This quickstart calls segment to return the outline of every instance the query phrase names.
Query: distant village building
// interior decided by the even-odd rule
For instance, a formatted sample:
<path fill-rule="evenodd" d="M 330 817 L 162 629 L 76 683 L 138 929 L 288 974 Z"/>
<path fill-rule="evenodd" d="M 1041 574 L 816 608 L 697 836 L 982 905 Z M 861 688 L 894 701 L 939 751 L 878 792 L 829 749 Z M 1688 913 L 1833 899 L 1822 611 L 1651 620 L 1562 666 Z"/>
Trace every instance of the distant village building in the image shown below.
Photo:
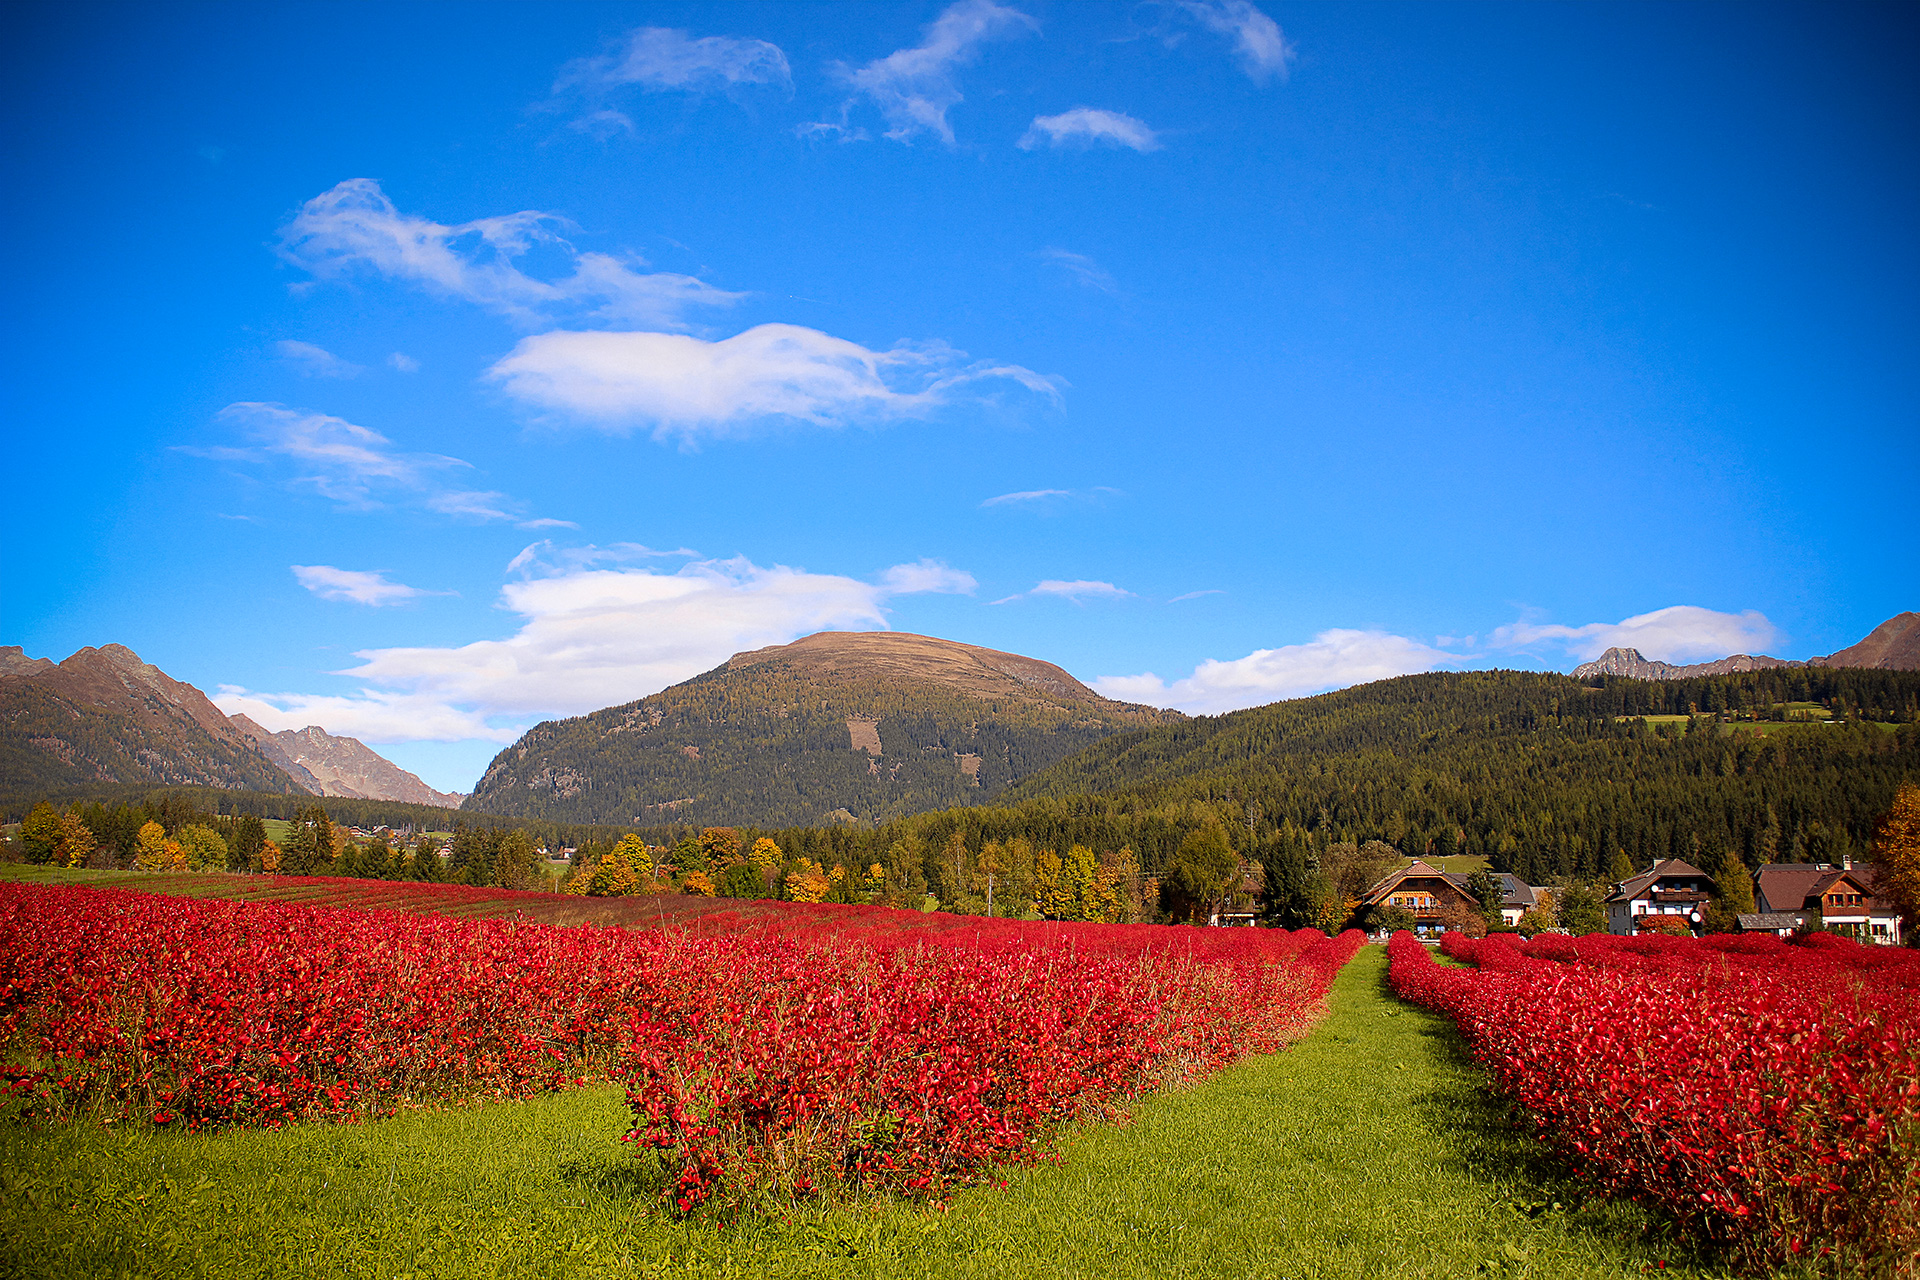
<path fill-rule="evenodd" d="M 1363 906 L 1391 906 L 1410 913 L 1415 920 L 1415 932 L 1423 936 L 1444 930 L 1443 915 L 1461 906 L 1479 910 L 1479 902 L 1467 889 L 1467 877 L 1444 872 L 1421 860 L 1415 860 L 1411 865 L 1389 874 L 1373 886 L 1363 899 Z"/>
<path fill-rule="evenodd" d="M 1830 864 L 1767 864 L 1756 874 L 1756 905 L 1760 913 L 1794 916 L 1796 928 L 1816 924 L 1864 943 L 1897 946 L 1901 943 L 1900 915 L 1891 902 L 1877 894 L 1874 867 L 1846 859 L 1838 868 Z"/>
<path fill-rule="evenodd" d="M 1509 927 L 1517 926 L 1526 912 L 1539 904 L 1542 890 L 1538 887 L 1527 884 L 1511 873 L 1495 873 L 1495 878 L 1501 885 L 1503 892 L 1501 907 L 1502 922 Z"/>
<path fill-rule="evenodd" d="M 1655 863 L 1650 870 L 1620 883 L 1605 902 L 1609 934 L 1630 936 L 1647 930 L 1654 918 L 1677 918 L 1692 932 L 1699 932 L 1708 906 L 1717 888 L 1714 877 L 1679 859 L 1667 859 Z"/>
<path fill-rule="evenodd" d="M 1263 865 L 1256 861 L 1243 861 L 1221 897 L 1213 905 L 1208 922 L 1211 927 L 1251 927 L 1257 922 L 1260 898 L 1265 888 L 1265 874 Z"/>
<path fill-rule="evenodd" d="M 1464 907 L 1478 913 L 1482 906 L 1469 887 L 1470 877 L 1442 871 L 1418 859 L 1409 866 L 1392 873 L 1375 884 L 1362 899 L 1363 906 L 1399 908 L 1414 916 L 1416 934 L 1423 936 L 1444 931 L 1446 914 Z M 1528 884 L 1509 873 L 1493 873 L 1503 892 L 1500 913 L 1503 924 L 1515 927 L 1526 911 L 1539 904 L 1542 889 Z"/>

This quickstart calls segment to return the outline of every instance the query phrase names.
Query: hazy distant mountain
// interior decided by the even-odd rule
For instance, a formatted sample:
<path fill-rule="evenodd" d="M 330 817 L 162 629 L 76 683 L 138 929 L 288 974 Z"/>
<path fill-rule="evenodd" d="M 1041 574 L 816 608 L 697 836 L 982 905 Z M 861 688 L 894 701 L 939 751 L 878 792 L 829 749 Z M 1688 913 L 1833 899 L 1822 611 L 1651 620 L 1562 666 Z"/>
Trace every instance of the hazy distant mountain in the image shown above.
<path fill-rule="evenodd" d="M 1009 784 L 1112 733 L 1184 720 L 1182 713 L 1105 700 L 1056 665 L 1012 654 L 907 633 L 825 633 L 736 656 L 719 668 L 647 698 L 580 717 L 538 725 L 495 759 L 468 802 L 472 809 L 506 815 L 609 822 L 792 825 L 849 817 L 877 820 L 989 800 Z"/>
<path fill-rule="evenodd" d="M 1636 648 L 1610 648 L 1598 659 L 1577 666 L 1572 673 L 1575 677 L 1607 675 L 1650 680 L 1708 676 L 1763 669 L 1801 667 L 1808 664 L 1795 660 L 1782 660 L 1763 655 L 1737 655 L 1705 663 L 1678 665 L 1645 658 Z"/>
<path fill-rule="evenodd" d="M 1577 666 L 1571 674 L 1577 678 L 1606 675 L 1655 680 L 1709 676 L 1764 669 L 1820 666 L 1910 670 L 1920 670 L 1920 613 L 1904 612 L 1880 624 L 1870 635 L 1857 644 L 1828 656 L 1799 661 L 1741 654 L 1709 662 L 1686 665 L 1676 665 L 1646 658 L 1635 648 L 1609 648 L 1599 659 Z"/>
<path fill-rule="evenodd" d="M 465 798 L 461 794 L 436 792 L 415 775 L 392 763 L 354 738 L 333 736 L 316 726 L 271 733 L 245 715 L 231 716 L 231 723 L 259 746 L 260 750 L 309 791 L 323 795 L 398 801 L 457 809 Z"/>
<path fill-rule="evenodd" d="M 172 679 L 121 645 L 81 649 L 61 663 L 28 658 L 18 646 L 0 647 L 0 787 L 57 790 L 97 783 L 189 785 L 294 793 L 301 789 L 195 687 Z"/>

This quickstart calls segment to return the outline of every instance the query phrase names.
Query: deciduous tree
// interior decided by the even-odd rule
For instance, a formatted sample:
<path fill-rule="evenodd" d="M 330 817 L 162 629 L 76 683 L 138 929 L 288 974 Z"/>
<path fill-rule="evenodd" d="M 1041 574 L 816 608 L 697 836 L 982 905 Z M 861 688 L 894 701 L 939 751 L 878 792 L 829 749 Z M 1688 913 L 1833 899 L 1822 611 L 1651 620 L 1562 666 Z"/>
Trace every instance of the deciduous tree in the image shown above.
<path fill-rule="evenodd" d="M 1920 785 L 1908 783 L 1899 788 L 1892 804 L 1875 826 L 1875 856 L 1876 892 L 1892 901 L 1902 916 L 1902 934 L 1908 946 L 1920 946 Z"/>

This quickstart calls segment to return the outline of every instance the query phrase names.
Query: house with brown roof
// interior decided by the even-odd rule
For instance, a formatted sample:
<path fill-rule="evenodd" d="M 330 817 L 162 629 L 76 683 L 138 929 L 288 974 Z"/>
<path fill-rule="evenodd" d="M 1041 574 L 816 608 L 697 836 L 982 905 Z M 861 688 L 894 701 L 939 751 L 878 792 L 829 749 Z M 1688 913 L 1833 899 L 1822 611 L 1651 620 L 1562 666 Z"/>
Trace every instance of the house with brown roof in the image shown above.
<path fill-rule="evenodd" d="M 1415 932 L 1423 935 L 1440 931 L 1444 928 L 1441 917 L 1450 910 L 1463 905 L 1478 912 L 1480 903 L 1467 888 L 1467 877 L 1444 872 L 1423 861 L 1415 860 L 1411 865 L 1391 873 L 1376 883 L 1362 899 L 1363 906 L 1390 906 L 1409 912 L 1415 920 Z"/>
<path fill-rule="evenodd" d="M 1830 864 L 1767 864 L 1756 875 L 1756 906 L 1760 912 L 1797 914 L 1802 924 L 1821 923 L 1828 929 L 1864 943 L 1898 946 L 1901 940 L 1900 915 L 1891 902 L 1878 894 L 1873 865 L 1845 860 L 1838 868 Z"/>
<path fill-rule="evenodd" d="M 1717 886 L 1713 876 L 1679 859 L 1666 859 L 1657 862 L 1647 871 L 1620 883 L 1605 901 L 1609 934 L 1630 936 L 1648 930 L 1653 918 L 1677 918 L 1691 931 L 1698 932 Z"/>

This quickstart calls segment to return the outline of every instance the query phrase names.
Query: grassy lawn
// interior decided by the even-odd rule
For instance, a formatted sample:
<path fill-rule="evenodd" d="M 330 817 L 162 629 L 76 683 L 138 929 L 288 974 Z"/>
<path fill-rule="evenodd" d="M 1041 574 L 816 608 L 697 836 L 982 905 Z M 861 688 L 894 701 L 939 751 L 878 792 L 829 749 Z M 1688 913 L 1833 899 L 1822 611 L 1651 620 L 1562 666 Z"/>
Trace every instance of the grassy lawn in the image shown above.
<path fill-rule="evenodd" d="M 618 1091 L 603 1088 L 524 1103 L 411 1115 L 364 1126 L 315 1126 L 197 1138 L 76 1125 L 44 1131 L 0 1127 L 0 1195 L 9 1223 L 0 1236 L 0 1275 L 469 1277 L 540 1276 L 1160 1277 L 1629 1276 L 1666 1261 L 1668 1271 L 1696 1275 L 1631 1206 L 1588 1205 L 1536 1161 L 1466 1066 L 1450 1024 L 1395 1001 L 1385 990 L 1383 948 L 1365 948 L 1337 981 L 1331 1016 L 1292 1052 L 1249 1061 L 1186 1093 L 1151 1099 L 1128 1126 L 1086 1126 L 1064 1140 L 1061 1162 L 1012 1173 L 1009 1187 L 970 1190 L 943 1209 L 901 1204 L 799 1210 L 730 1227 L 678 1224 L 651 1209 L 648 1177 L 616 1141 L 626 1114 Z"/>

